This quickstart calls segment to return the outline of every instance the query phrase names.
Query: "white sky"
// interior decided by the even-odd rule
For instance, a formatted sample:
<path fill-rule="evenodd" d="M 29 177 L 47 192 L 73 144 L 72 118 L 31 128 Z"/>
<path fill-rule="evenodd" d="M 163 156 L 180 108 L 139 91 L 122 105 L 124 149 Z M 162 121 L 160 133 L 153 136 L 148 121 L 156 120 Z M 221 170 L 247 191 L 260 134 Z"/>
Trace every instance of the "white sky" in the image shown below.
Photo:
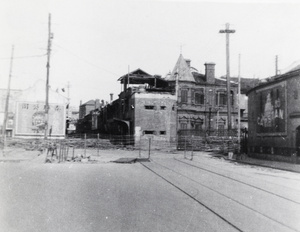
<path fill-rule="evenodd" d="M 225 34 L 220 34 L 219 29 L 225 29 L 225 24 L 229 23 L 236 33 L 230 35 L 230 48 L 231 76 L 238 76 L 238 54 L 241 54 L 241 76 L 263 78 L 275 75 L 275 55 L 279 57 L 278 63 L 279 69 L 284 69 L 300 59 L 300 3 L 293 1 L 198 1 L 143 0 L 141 1 L 89 0 L 0 0 L 0 88 L 7 88 L 12 44 L 15 46 L 11 88 L 16 89 L 24 89 L 32 86 L 35 81 L 41 79 L 46 80 L 46 55 L 48 32 L 48 14 L 51 13 L 52 20 L 51 29 L 54 34 L 51 57 L 50 82 L 52 89 L 61 88 L 66 88 L 69 80 L 71 86 L 70 90 L 71 104 L 78 107 L 80 101 L 85 102 L 91 99 L 100 99 L 109 100 L 109 94 L 114 92 L 114 100 L 121 91 L 121 86 L 117 79 L 128 72 L 128 65 L 131 71 L 140 68 L 151 74 L 158 74 L 164 76 L 174 67 L 180 53 L 180 45 L 182 45 L 182 53 L 185 58 L 191 59 L 191 65 L 204 73 L 204 62 L 216 62 L 216 77 L 226 74 Z"/>

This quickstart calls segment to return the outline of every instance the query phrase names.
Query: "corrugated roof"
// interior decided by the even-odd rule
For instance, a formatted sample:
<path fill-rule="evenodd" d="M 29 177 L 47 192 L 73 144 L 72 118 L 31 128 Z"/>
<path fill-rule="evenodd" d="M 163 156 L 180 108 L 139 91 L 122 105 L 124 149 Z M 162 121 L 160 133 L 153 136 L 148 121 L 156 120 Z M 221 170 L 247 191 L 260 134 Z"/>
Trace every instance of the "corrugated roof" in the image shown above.
<path fill-rule="evenodd" d="M 181 53 L 174 68 L 170 76 L 167 76 L 166 79 L 168 81 L 176 81 L 176 75 L 178 72 L 178 81 L 186 81 L 195 82 L 195 80 L 186 61 L 183 57 Z"/>

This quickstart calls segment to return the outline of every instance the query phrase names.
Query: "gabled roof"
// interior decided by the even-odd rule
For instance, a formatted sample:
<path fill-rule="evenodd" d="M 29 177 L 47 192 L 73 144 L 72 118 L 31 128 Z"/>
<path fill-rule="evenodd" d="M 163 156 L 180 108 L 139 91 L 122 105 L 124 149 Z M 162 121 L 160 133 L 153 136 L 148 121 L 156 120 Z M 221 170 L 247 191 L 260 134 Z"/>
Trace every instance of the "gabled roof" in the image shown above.
<path fill-rule="evenodd" d="M 147 83 L 152 86 L 156 85 L 156 87 L 166 87 L 168 86 L 168 82 L 160 77 L 160 76 L 155 75 L 153 76 L 144 71 L 140 69 L 138 69 L 136 70 L 131 72 L 120 77 L 118 80 L 119 81 L 123 84 L 124 82 L 128 84 L 145 84 Z"/>
<path fill-rule="evenodd" d="M 176 76 L 178 73 L 178 81 L 184 81 L 195 82 L 195 80 L 186 61 L 183 57 L 181 53 L 174 68 L 170 76 L 167 76 L 165 80 L 170 81 L 176 81 Z"/>
<path fill-rule="evenodd" d="M 129 75 L 131 79 L 131 77 L 135 78 L 133 77 L 139 78 L 137 77 L 143 78 L 152 77 L 152 75 L 151 75 L 139 68 L 135 70 L 122 76 L 118 79 L 119 82 L 120 80 L 122 84 L 125 77 L 125 80 L 128 76 Z"/>
<path fill-rule="evenodd" d="M 95 101 L 94 100 L 90 100 L 88 101 L 81 105 L 95 105 Z"/>

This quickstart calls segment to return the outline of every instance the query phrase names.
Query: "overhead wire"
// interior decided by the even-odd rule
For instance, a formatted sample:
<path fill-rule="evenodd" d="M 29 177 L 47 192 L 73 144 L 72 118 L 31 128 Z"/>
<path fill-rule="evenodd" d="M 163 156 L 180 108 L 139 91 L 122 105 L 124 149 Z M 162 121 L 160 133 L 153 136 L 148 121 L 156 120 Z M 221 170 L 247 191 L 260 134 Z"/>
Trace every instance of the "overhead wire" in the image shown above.
<path fill-rule="evenodd" d="M 32 55 L 24 56 L 14 57 L 14 59 L 23 59 L 32 58 L 43 57 L 47 55 L 48 54 L 45 54 L 41 55 Z M 0 59 L 1 60 L 12 59 L 9 57 L 3 57 L 1 58 Z"/>
<path fill-rule="evenodd" d="M 59 43 L 53 42 L 53 45 L 60 48 L 61 49 L 67 52 L 80 60 L 81 60 L 86 63 L 92 66 L 102 70 L 118 77 L 120 75 L 118 74 L 117 74 L 109 70 L 99 66 L 89 61 L 82 57 L 67 49 L 58 44 Z"/>

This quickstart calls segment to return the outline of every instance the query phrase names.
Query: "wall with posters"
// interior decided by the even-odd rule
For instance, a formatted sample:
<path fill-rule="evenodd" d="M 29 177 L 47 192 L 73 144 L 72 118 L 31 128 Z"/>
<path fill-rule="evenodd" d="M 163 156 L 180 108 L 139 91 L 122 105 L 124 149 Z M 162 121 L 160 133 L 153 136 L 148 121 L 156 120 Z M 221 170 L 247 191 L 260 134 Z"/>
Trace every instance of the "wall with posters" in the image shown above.
<path fill-rule="evenodd" d="M 22 90 L 11 90 L 10 92 L 8 116 L 6 128 L 6 131 L 9 136 L 36 137 L 44 136 L 45 120 L 45 96 L 46 98 L 45 88 L 46 82 L 43 80 L 38 80 L 29 88 Z M 49 103 L 50 107 L 49 112 L 49 123 L 47 135 L 50 135 L 54 137 L 65 137 L 66 117 L 66 107 L 68 104 L 68 98 L 60 93 L 49 88 Z M 3 125 L 5 102 L 7 90 L 0 90 L 0 129 Z"/>
<path fill-rule="evenodd" d="M 258 102 L 260 104 L 256 104 L 256 112 L 258 112 L 257 119 L 257 133 L 270 134 L 286 134 L 286 121 L 287 123 L 286 116 L 286 83 L 284 80 L 283 82 L 276 84 L 257 90 L 255 97 L 255 102 Z"/>
<path fill-rule="evenodd" d="M 294 157 L 298 157 L 300 163 L 300 138 L 299 134 L 300 128 L 300 99 L 298 96 L 300 89 L 300 69 L 271 78 L 267 81 L 252 89 L 248 93 L 248 116 L 249 120 L 248 141 L 248 150 L 250 155 L 268 159 L 277 160 L 290 161 Z"/>
<path fill-rule="evenodd" d="M 35 136 L 39 135 L 43 136 L 45 132 L 45 104 L 43 103 L 21 102 L 17 102 L 16 121 L 15 136 L 30 136 L 28 135 Z M 65 106 L 62 104 L 49 104 L 49 111 L 48 130 L 49 128 L 48 135 L 51 136 L 65 136 Z"/>

